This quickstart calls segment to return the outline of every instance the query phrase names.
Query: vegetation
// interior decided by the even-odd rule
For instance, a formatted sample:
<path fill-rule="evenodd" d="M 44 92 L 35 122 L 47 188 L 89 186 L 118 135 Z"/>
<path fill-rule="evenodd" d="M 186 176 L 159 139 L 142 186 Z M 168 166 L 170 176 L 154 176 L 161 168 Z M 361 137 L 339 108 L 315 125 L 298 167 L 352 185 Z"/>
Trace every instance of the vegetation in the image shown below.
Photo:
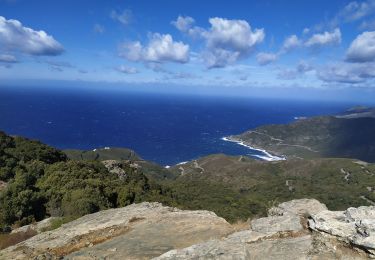
<path fill-rule="evenodd" d="M 61 161 L 66 161 L 67 159 L 66 155 L 60 151 L 37 141 L 31 140 L 25 138 L 19 137 L 11 137 L 0 131 L 0 181 L 6 181 L 14 177 L 17 171 L 22 170 L 27 163 L 34 161 L 39 161 L 48 164 L 50 164 Z"/>
<path fill-rule="evenodd" d="M 67 160 L 65 154 L 55 149 L 36 141 L 32 141 L 24 138 L 8 136 L 0 132 L 1 158 L 1 180 L 7 182 L 6 188 L 0 192 L 0 228 L 4 231 L 9 230 L 10 226 L 20 226 L 43 219 L 48 216 L 62 216 L 68 218 L 77 217 L 104 209 L 128 205 L 135 202 L 141 202 L 146 198 L 151 201 L 153 196 L 157 199 L 161 189 L 156 185 L 149 184 L 149 180 L 142 172 L 129 166 L 131 164 L 124 164 L 124 169 L 127 177 L 120 180 L 116 174 L 110 172 L 98 161 L 77 161 Z"/>
<path fill-rule="evenodd" d="M 130 204 L 145 201 L 156 201 L 183 209 L 203 209 L 212 211 L 232 222 L 249 218 L 265 215 L 267 208 L 279 202 L 297 198 L 315 198 L 326 204 L 331 210 L 341 210 L 351 206 L 370 205 L 375 199 L 375 165 L 348 159 L 331 159 L 293 160 L 278 162 L 263 162 L 244 157 L 236 157 L 221 155 L 214 155 L 202 158 L 196 161 L 166 169 L 158 165 L 142 160 L 129 150 L 114 150 L 116 158 L 128 154 L 120 164 L 125 174 L 120 179 L 115 171 L 107 169 L 101 160 L 111 159 L 111 148 L 98 157 L 85 159 L 81 156 L 69 159 L 60 151 L 38 142 L 19 137 L 12 137 L 0 132 L 0 163 L 1 181 L 6 183 L 0 190 L 0 229 L 4 231 L 52 216 L 62 217 L 54 222 L 51 228 L 57 228 L 62 224 L 86 214 L 109 208 L 122 207 Z M 76 151 L 75 155 L 85 153 Z"/>
<path fill-rule="evenodd" d="M 370 162 L 375 162 L 375 139 L 373 134 L 375 131 L 375 117 L 351 117 L 347 118 L 328 116 L 320 116 L 311 118 L 298 120 L 290 124 L 270 125 L 260 127 L 237 136 L 232 136 L 236 140 L 242 140 L 255 147 L 259 147 L 277 154 L 286 155 L 290 157 L 317 158 L 328 157 L 355 158 Z"/>
<path fill-rule="evenodd" d="M 252 202 L 261 205 L 256 211 L 266 208 L 273 202 L 281 202 L 298 198 L 314 198 L 324 203 L 332 210 L 343 210 L 351 206 L 370 205 L 374 201 L 375 175 L 375 165 L 361 162 L 351 159 L 337 159 L 331 158 L 307 160 L 292 160 L 275 162 L 271 163 L 244 158 L 221 155 L 210 155 L 197 161 L 198 165 L 204 169 L 204 175 L 194 162 L 183 165 L 185 174 L 179 177 L 176 181 L 190 187 L 192 194 L 199 194 L 199 186 L 218 185 L 223 185 L 234 193 L 239 198 L 247 202 Z M 174 167 L 173 171 L 180 171 L 180 167 Z"/>
<path fill-rule="evenodd" d="M 129 149 L 123 148 L 103 148 L 101 149 L 97 149 L 89 151 L 78 150 L 72 149 L 64 150 L 64 152 L 68 157 L 69 159 L 76 160 L 97 160 L 99 161 L 112 159 L 110 160 L 138 160 L 140 159 L 138 155 L 133 151 Z"/>

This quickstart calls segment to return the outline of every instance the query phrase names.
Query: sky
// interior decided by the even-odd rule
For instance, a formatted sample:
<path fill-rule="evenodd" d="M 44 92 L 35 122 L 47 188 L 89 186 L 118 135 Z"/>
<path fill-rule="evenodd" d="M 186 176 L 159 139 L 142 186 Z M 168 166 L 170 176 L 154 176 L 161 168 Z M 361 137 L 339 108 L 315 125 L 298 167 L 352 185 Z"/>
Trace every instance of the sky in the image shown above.
<path fill-rule="evenodd" d="M 325 93 L 330 96 L 343 95 L 348 98 L 355 96 L 365 99 L 375 98 L 375 0 L 355 1 L 322 0 L 256 1 L 174 1 L 170 0 L 150 1 L 83 0 L 79 1 L 0 0 L 0 82 L 28 82 L 43 81 L 103 84 L 114 84 L 139 88 L 150 86 L 157 91 L 170 91 L 174 88 L 182 88 L 192 91 L 203 91 L 214 94 L 218 92 L 245 94 L 262 92 L 277 95 L 309 95 L 316 92 L 321 96 Z"/>

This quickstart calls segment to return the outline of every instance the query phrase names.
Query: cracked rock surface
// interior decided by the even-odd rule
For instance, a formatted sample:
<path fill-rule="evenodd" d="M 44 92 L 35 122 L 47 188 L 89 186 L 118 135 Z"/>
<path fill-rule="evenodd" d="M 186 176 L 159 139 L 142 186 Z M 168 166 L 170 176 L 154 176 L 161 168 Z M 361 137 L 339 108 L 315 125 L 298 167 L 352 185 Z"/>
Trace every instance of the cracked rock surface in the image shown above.
<path fill-rule="evenodd" d="M 211 212 L 202 210 L 194 211 L 166 207 L 159 203 L 140 203 L 121 208 L 107 210 L 88 215 L 66 224 L 55 230 L 43 232 L 16 245 L 0 251 L 0 259 L 65 259 L 80 260 L 103 259 L 201 259 L 241 260 L 246 259 L 309 259 L 313 260 L 328 259 L 363 259 L 374 258 L 375 242 L 375 207 L 350 208 L 344 211 L 329 211 L 324 204 L 312 199 L 301 199 L 282 203 L 268 211 L 270 216 L 253 220 L 239 231 L 223 219 Z"/>

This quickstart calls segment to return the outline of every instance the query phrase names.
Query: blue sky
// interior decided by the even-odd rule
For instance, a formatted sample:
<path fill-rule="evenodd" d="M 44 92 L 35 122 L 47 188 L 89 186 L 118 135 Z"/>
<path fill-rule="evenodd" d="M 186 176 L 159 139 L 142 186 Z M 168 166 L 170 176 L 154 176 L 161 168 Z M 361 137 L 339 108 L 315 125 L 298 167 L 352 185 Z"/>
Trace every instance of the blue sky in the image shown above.
<path fill-rule="evenodd" d="M 190 87 L 195 91 L 203 88 L 214 93 L 216 89 L 226 87 L 228 92 L 250 92 L 254 89 L 284 89 L 290 90 L 308 89 L 337 90 L 345 89 L 344 93 L 374 93 L 375 62 L 375 0 L 357 1 L 150 1 L 82 1 L 0 0 L 0 81 L 24 80 L 85 81 L 130 85 L 181 86 Z"/>

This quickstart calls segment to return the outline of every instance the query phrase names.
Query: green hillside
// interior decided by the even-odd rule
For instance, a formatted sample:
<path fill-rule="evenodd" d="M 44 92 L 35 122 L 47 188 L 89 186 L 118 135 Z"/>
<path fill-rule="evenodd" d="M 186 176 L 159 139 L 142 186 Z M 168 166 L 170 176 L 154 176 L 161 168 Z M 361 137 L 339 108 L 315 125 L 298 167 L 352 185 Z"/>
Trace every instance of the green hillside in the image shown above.
<path fill-rule="evenodd" d="M 123 148 L 112 148 L 107 147 L 109 148 L 103 148 L 91 150 L 89 151 L 73 149 L 68 149 L 63 151 L 67 156 L 69 159 L 76 160 L 96 160 L 100 161 L 107 160 L 139 160 L 140 158 L 135 152 L 129 149 Z"/>
<path fill-rule="evenodd" d="M 289 157 L 308 158 L 333 157 L 354 158 L 370 162 L 375 162 L 375 118 L 369 117 L 347 118 L 340 118 L 332 116 L 323 116 L 305 119 L 301 119 L 289 124 L 273 125 L 262 126 L 246 132 L 229 138 L 233 140 L 242 141 L 251 146 L 264 149 L 275 154 Z"/>
<path fill-rule="evenodd" d="M 3 231 L 51 216 L 59 216 L 67 220 L 104 209 L 125 206 L 133 203 L 145 201 L 159 201 L 166 205 L 174 206 L 184 209 L 204 209 L 213 211 L 230 221 L 244 220 L 258 216 L 265 215 L 267 208 L 279 202 L 297 198 L 315 198 L 327 204 L 330 209 L 337 210 L 353 206 L 370 205 L 375 203 L 375 165 L 352 159 L 319 158 L 311 159 L 291 159 L 286 161 L 268 162 L 256 160 L 243 156 L 212 155 L 167 169 L 154 163 L 144 161 L 128 149 L 119 149 L 111 156 L 110 149 L 106 149 L 105 156 L 99 153 L 99 157 L 86 156 L 87 152 L 77 151 L 75 159 L 70 159 L 62 152 L 39 142 L 19 137 L 11 137 L 1 132 L 1 168 L 2 176 L 0 188 L 0 227 Z M 113 160 L 116 169 L 108 167 L 107 160 Z"/>

